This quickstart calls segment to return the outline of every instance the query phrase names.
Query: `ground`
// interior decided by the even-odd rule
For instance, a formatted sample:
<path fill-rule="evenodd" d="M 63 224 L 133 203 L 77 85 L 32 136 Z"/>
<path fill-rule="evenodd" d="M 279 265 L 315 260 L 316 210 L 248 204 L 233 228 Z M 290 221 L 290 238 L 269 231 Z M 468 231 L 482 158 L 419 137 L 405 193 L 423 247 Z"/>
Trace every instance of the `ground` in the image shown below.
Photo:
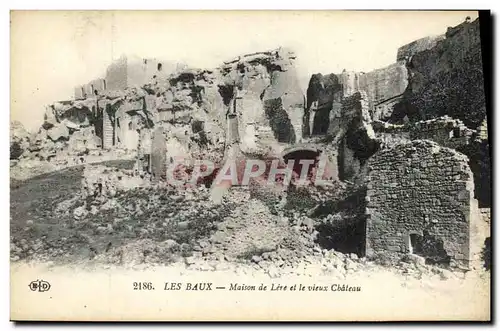
<path fill-rule="evenodd" d="M 259 195 L 252 194 L 252 190 L 244 187 L 232 188 L 219 204 L 210 201 L 210 190 L 202 186 L 183 191 L 166 187 L 140 187 L 118 192 L 111 198 L 90 200 L 83 195 L 81 189 L 84 166 L 75 166 L 22 181 L 11 180 L 11 261 L 21 263 L 54 263 L 58 265 L 76 264 L 81 266 L 104 265 L 122 267 L 144 265 L 157 266 L 184 265 L 187 270 L 242 270 L 246 273 L 260 271 L 274 277 L 288 274 L 309 275 L 322 274 L 345 278 L 354 273 L 389 270 L 402 277 L 421 279 L 434 276 L 439 279 L 464 278 L 464 273 L 451 271 L 423 263 L 421 259 L 404 259 L 395 263 L 391 261 L 370 261 L 342 242 L 347 234 L 335 235 L 345 224 L 350 225 L 357 221 L 355 211 L 348 209 L 359 204 L 355 194 L 342 199 L 338 195 L 312 191 L 309 197 L 298 194 L 288 196 L 288 203 L 281 211 L 274 206 L 273 192 L 260 191 Z M 116 169 L 132 169 L 134 161 L 108 161 L 101 164 Z M 320 202 L 327 197 L 327 203 Z"/>
<path fill-rule="evenodd" d="M 207 190 L 200 189 L 190 195 L 184 192 L 180 193 L 171 190 L 139 188 L 117 193 L 115 198 L 99 203 L 86 204 L 80 192 L 84 166 L 77 166 L 38 176 L 25 181 L 11 180 L 11 259 L 15 261 L 23 259 L 30 260 L 49 260 L 61 263 L 104 259 L 110 263 L 121 263 L 120 259 L 134 259 L 134 255 L 141 254 L 151 262 L 167 264 L 178 258 L 194 256 L 199 252 L 204 256 L 226 251 L 228 259 L 243 259 L 252 257 L 252 251 L 259 255 L 267 251 L 273 251 L 282 240 L 293 235 L 292 230 L 275 215 L 270 215 L 269 210 L 263 203 L 254 199 L 247 203 L 249 193 L 236 190 L 230 198 L 217 205 L 210 203 Z M 123 169 L 130 169 L 134 163 L 130 161 L 110 161 L 102 164 Z M 77 210 L 83 211 L 81 216 Z"/>
<path fill-rule="evenodd" d="M 147 279 L 161 290 L 165 282 L 212 281 L 218 286 L 228 286 L 233 283 L 260 284 L 299 284 L 330 287 L 334 284 L 361 287 L 361 294 L 344 294 L 337 292 L 315 293 L 315 300 L 345 318 L 354 314 L 362 304 L 365 313 L 369 311 L 379 318 L 409 318 L 440 319 L 444 317 L 489 320 L 490 272 L 483 270 L 456 272 L 423 264 L 421 260 L 403 260 L 385 267 L 378 261 L 369 261 L 353 253 L 343 253 L 322 242 L 336 239 L 329 235 L 336 227 L 322 233 L 316 231 L 346 216 L 345 211 L 329 213 L 353 197 L 333 203 L 334 207 L 322 204 L 310 209 L 301 196 L 291 199 L 286 210 L 278 213 L 264 192 L 259 198 L 252 195 L 251 190 L 233 187 L 219 205 L 209 200 L 209 190 L 201 187 L 193 191 L 181 192 L 163 188 L 138 188 L 118 193 L 105 201 L 84 203 L 81 188 L 84 166 L 76 166 L 23 181 L 11 181 L 11 270 L 14 293 L 24 291 L 33 274 L 46 278 L 59 287 L 69 286 L 70 281 L 83 283 L 89 279 L 100 280 L 108 285 L 109 275 L 114 274 L 113 289 L 106 287 L 101 291 L 115 291 L 117 295 L 130 288 L 130 279 Z M 242 298 L 241 293 L 228 292 L 213 299 L 230 311 L 230 303 Z M 131 161 L 114 161 L 104 165 L 124 169 L 133 167 Z M 75 310 L 82 308 L 75 303 L 92 302 L 85 289 L 73 304 Z M 290 303 L 311 299 L 306 293 L 290 296 Z M 138 302 L 127 294 L 121 304 L 132 307 Z M 155 290 L 158 308 L 163 305 L 164 294 Z M 175 302 L 195 298 L 179 292 Z M 322 318 L 336 318 L 323 308 Z M 261 312 L 263 316 L 274 307 L 276 303 Z M 51 294 L 54 298 L 65 294 L 57 291 Z M 363 295 L 362 303 L 355 303 L 359 295 Z M 408 311 L 413 303 L 418 311 Z M 433 302 L 435 309 L 429 310 L 429 302 Z M 455 302 L 461 309 L 451 308 Z M 294 319 L 302 316 L 294 312 Z M 341 307 L 334 303 L 343 301 Z M 338 300 L 330 300 L 332 294 Z"/>

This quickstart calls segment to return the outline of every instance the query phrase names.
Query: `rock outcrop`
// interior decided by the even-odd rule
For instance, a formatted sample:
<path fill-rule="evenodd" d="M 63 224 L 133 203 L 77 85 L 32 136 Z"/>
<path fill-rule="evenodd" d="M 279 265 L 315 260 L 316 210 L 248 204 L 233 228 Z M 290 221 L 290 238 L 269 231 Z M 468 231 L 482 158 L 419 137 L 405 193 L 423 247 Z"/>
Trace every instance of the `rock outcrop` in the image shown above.
<path fill-rule="evenodd" d="M 394 105 L 399 102 L 408 85 L 408 73 L 404 62 L 400 61 L 384 68 L 374 70 L 367 73 L 363 73 L 344 71 L 340 74 L 331 74 L 323 76 L 322 74 L 316 74 L 311 77 L 307 93 L 308 98 L 307 103 L 305 119 L 306 131 L 312 135 L 323 134 L 332 135 L 332 123 L 338 122 L 342 116 L 341 109 L 342 100 L 352 95 L 357 92 L 362 92 L 366 93 L 371 115 L 376 120 L 386 120 L 391 117 Z"/>
<path fill-rule="evenodd" d="M 27 148 L 29 152 L 26 158 L 44 162 L 61 162 L 65 159 L 73 159 L 86 162 L 90 155 L 103 156 L 120 150 L 125 155 L 137 154 L 138 170 L 154 172 L 155 178 L 164 177 L 166 164 L 178 159 L 207 159 L 220 163 L 229 144 L 227 134 L 232 131 L 230 139 L 237 140 L 241 153 L 267 155 L 274 150 L 279 150 L 279 145 L 300 142 L 302 137 L 305 98 L 299 85 L 294 66 L 295 54 L 288 49 L 280 48 L 274 50 L 244 55 L 212 69 L 198 69 L 181 66 L 166 75 L 147 61 L 152 76 L 139 86 L 126 81 L 122 89 L 118 89 L 115 74 L 113 84 L 109 85 L 104 79 L 95 80 L 77 89 L 74 100 L 56 102 L 47 106 L 42 125 Z M 237 123 L 231 130 L 229 117 L 234 115 Z M 129 80 L 132 68 L 128 65 L 123 67 Z"/>
<path fill-rule="evenodd" d="M 402 123 L 406 117 L 413 122 L 430 119 L 446 115 L 462 120 L 469 129 L 477 129 L 486 117 L 479 24 L 479 20 L 470 23 L 465 22 L 448 30 L 445 35 L 423 38 L 401 47 L 398 51 L 397 62 L 389 66 L 366 73 L 344 71 L 339 74 L 316 74 L 311 77 L 307 93 L 306 117 L 311 116 L 312 109 L 317 115 L 317 120 L 311 120 L 312 133 L 317 132 L 323 134 L 327 132 L 325 121 L 338 116 L 342 99 L 358 91 L 364 91 L 367 95 L 373 119 L 398 123 Z"/>
<path fill-rule="evenodd" d="M 392 121 L 401 120 L 405 115 L 416 120 L 426 120 L 445 115 L 460 119 L 471 129 L 477 129 L 486 117 L 484 82 L 481 49 L 479 19 L 470 23 L 465 22 L 455 27 L 448 29 L 445 39 L 437 41 L 434 47 L 414 54 L 407 64 L 409 76 L 409 86 L 405 93 L 403 102 L 396 109 Z"/>
<path fill-rule="evenodd" d="M 30 135 L 21 123 L 17 121 L 10 122 L 10 135 L 11 139 L 10 144 L 10 160 L 17 160 L 29 146 L 30 142 Z"/>
<path fill-rule="evenodd" d="M 225 104 L 228 108 L 228 112 L 235 112 L 238 116 L 238 129 L 240 137 L 242 151 L 250 153 L 264 153 L 270 145 L 277 143 L 292 143 L 299 142 L 302 138 L 304 105 L 305 101 L 303 93 L 299 85 L 294 66 L 295 54 L 290 50 L 283 48 L 267 52 L 262 52 L 246 55 L 224 64 L 221 69 L 223 83 L 221 88 Z"/>
<path fill-rule="evenodd" d="M 352 134 L 352 127 L 359 126 L 352 117 L 346 115 L 346 106 L 351 102 L 350 98 L 357 92 L 363 92 L 363 98 L 366 109 L 364 123 L 373 129 L 372 136 L 381 147 L 389 147 L 402 142 L 418 139 L 428 139 L 463 152 L 469 157 L 476 181 L 476 193 L 481 205 L 489 206 L 490 176 L 488 149 L 489 149 L 486 120 L 486 109 L 479 25 L 479 19 L 472 22 L 467 21 L 453 28 L 449 27 L 445 35 L 422 38 L 399 48 L 395 64 L 366 73 L 350 72 L 345 70 L 339 74 L 316 74 L 311 77 L 308 88 L 304 124 L 306 134 L 327 136 L 331 141 L 339 143 L 339 156 L 344 160 L 339 163 L 340 168 L 343 164 L 351 169 L 339 169 L 340 174 L 357 174 L 361 169 L 360 164 L 377 149 L 367 147 L 366 135 L 356 136 Z M 346 132 L 350 126 L 351 134 L 347 137 Z M 346 147 L 346 142 L 357 146 Z M 359 157 L 359 153 L 365 153 L 364 157 Z"/>
<path fill-rule="evenodd" d="M 472 242 L 471 238 L 481 222 L 476 202 L 473 197 L 473 176 L 466 156 L 452 149 L 440 146 L 436 143 L 424 140 L 414 140 L 377 153 L 369 162 L 368 188 L 366 213 L 368 217 L 367 226 L 367 254 L 383 251 L 400 254 L 409 252 L 423 256 L 433 263 L 447 263 L 469 268 L 480 250 L 477 241 Z M 479 242 L 481 246 L 485 240 L 484 234 Z"/>

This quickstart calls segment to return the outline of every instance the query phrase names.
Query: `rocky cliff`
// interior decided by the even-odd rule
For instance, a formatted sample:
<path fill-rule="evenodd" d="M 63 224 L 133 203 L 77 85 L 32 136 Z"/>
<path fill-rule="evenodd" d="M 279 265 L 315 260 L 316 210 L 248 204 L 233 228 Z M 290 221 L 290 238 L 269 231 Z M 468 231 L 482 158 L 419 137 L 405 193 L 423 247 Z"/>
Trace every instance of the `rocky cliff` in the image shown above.
<path fill-rule="evenodd" d="M 318 120 L 311 119 L 312 132 L 325 133 L 327 128 L 324 119 L 331 120 L 338 116 L 341 100 L 359 91 L 363 91 L 367 94 L 371 114 L 374 120 L 380 120 L 396 123 L 402 123 L 405 117 L 412 121 L 426 120 L 446 115 L 460 119 L 471 129 L 477 129 L 486 116 L 479 25 L 479 19 L 472 22 L 465 22 L 455 27 L 448 29 L 445 35 L 423 38 L 401 47 L 398 51 L 397 62 L 384 68 L 374 70 L 369 73 L 344 71 L 338 74 L 315 74 L 311 77 L 307 93 L 306 117 L 317 113 Z M 323 129 L 319 123 L 323 123 Z"/>
<path fill-rule="evenodd" d="M 450 146 L 463 152 L 470 158 L 470 165 L 474 172 L 476 187 L 476 196 L 482 205 L 489 205 L 490 188 L 489 147 L 486 120 L 486 109 L 479 23 L 479 19 L 472 22 L 466 21 L 455 27 L 449 27 L 445 34 L 434 37 L 426 37 L 400 47 L 394 64 L 367 73 L 344 71 L 338 74 L 313 74 L 308 85 L 304 124 L 306 134 L 325 135 L 338 144 L 339 164 L 345 168 L 338 172 L 347 176 L 346 180 L 362 171 L 361 164 L 376 150 L 373 146 L 389 147 L 395 143 L 415 139 L 429 139 L 445 146 Z M 365 115 L 361 123 L 350 115 L 355 108 L 352 97 L 358 92 L 362 92 Z M 371 134 L 353 135 L 356 130 L 360 132 L 371 132 Z M 388 127 L 394 128 L 389 133 Z"/>
<path fill-rule="evenodd" d="M 470 23 L 465 22 L 453 28 L 448 28 L 445 39 L 438 41 L 434 47 L 414 54 L 407 63 L 409 83 L 402 102 L 397 108 L 391 120 L 395 121 L 400 120 L 406 115 L 417 120 L 429 119 L 445 115 L 460 119 L 471 129 L 477 129 L 486 116 L 483 71 L 481 49 L 479 19 Z"/>
<path fill-rule="evenodd" d="M 471 143 L 456 148 L 468 156 L 470 160 L 470 166 L 473 171 L 476 188 L 475 192 L 481 206 L 489 206 L 491 202 L 491 173 L 489 144 L 486 126 L 486 108 L 479 19 L 472 22 L 465 22 L 455 27 L 448 28 L 444 39 L 437 42 L 434 47 L 415 54 L 407 64 L 409 76 L 409 85 L 400 104 L 395 106 L 391 120 L 395 122 L 399 121 L 406 116 L 415 121 L 433 119 L 446 115 L 456 119 L 460 119 L 469 129 L 475 130 L 476 137 Z"/>

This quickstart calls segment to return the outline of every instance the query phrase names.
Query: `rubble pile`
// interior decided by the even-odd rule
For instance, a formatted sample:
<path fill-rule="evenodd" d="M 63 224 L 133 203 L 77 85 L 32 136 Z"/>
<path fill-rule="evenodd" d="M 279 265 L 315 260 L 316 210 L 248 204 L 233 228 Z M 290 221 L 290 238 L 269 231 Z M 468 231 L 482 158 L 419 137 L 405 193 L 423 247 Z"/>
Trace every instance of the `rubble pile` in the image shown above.
<path fill-rule="evenodd" d="M 85 199 L 105 201 L 106 199 L 115 197 L 118 191 L 123 191 L 150 186 L 152 183 L 142 176 L 138 176 L 135 169 L 131 170 L 108 167 L 101 165 L 87 165 L 84 169 L 82 184 L 82 194 Z"/>

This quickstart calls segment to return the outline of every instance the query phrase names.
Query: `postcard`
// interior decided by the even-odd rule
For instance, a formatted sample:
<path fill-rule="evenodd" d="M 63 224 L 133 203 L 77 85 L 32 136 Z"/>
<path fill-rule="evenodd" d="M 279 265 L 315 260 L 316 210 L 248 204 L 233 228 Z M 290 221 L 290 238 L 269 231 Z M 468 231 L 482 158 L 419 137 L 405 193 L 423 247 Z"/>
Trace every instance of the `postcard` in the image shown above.
<path fill-rule="evenodd" d="M 491 112 L 489 45 L 490 13 L 483 11 L 115 11 L 11 11 L 10 238 L 10 319 L 18 321 L 490 321 L 491 173 L 488 117 Z"/>

